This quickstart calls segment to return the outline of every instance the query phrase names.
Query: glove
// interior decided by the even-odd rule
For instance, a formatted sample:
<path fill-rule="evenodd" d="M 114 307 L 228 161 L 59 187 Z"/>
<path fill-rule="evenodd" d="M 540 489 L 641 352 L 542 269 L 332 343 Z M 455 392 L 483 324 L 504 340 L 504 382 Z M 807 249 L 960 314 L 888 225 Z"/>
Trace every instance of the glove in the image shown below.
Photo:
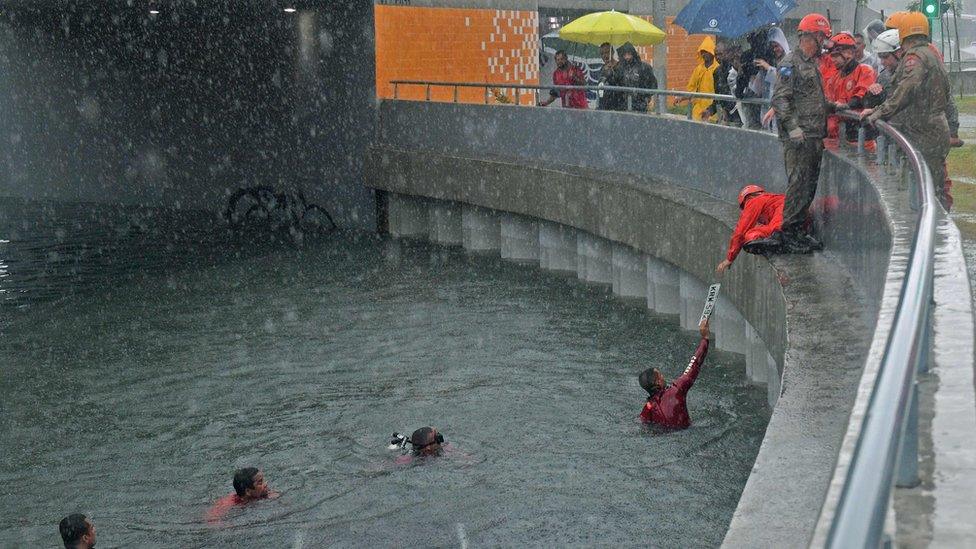
<path fill-rule="evenodd" d="M 796 128 L 788 132 L 789 139 L 795 143 L 802 143 L 804 139 L 804 135 L 802 129 Z"/>

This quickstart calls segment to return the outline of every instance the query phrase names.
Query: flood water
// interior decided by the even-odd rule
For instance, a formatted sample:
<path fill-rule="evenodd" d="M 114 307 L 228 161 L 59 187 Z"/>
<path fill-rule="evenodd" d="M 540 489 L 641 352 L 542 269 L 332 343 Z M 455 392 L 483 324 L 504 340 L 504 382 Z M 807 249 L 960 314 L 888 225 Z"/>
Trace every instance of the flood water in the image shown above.
<path fill-rule="evenodd" d="M 191 213 L 180 218 L 116 209 L 59 208 L 0 203 L 0 441 L 0 546 L 58 546 L 57 521 L 70 512 L 88 513 L 98 527 L 98 547 L 321 546 L 612 545 L 678 547 L 716 546 L 721 542 L 769 421 L 764 388 L 746 384 L 742 358 L 713 352 L 689 397 L 693 427 L 680 433 L 649 429 L 634 421 L 645 399 L 635 377 L 642 368 L 658 365 L 671 377 L 683 371 L 697 338 L 669 321 L 572 279 L 456 249 L 406 243 L 365 234 L 336 234 L 295 249 L 269 239 L 232 237 Z M 257 465 L 282 497 L 237 509 L 220 525 L 209 525 L 201 518 L 212 501 L 230 492 L 235 467 Z M 432 424 L 444 433 L 450 449 L 442 458 L 403 464 L 386 447 L 390 434 Z"/>

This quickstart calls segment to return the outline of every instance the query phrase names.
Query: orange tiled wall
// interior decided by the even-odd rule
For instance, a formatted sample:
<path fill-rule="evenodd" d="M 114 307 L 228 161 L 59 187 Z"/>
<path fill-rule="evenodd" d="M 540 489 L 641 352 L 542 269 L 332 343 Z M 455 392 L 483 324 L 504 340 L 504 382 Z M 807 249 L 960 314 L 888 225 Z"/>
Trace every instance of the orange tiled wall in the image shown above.
<path fill-rule="evenodd" d="M 388 83 L 392 80 L 413 80 L 523 84 L 539 84 L 539 56 L 538 13 L 533 11 L 440 8 L 375 5 L 376 77 L 377 95 L 382 98 L 393 98 L 393 87 Z M 459 101 L 484 103 L 484 89 L 459 89 Z M 401 86 L 397 95 L 405 99 L 424 99 L 425 90 L 418 86 Z M 431 99 L 449 101 L 453 99 L 453 88 L 432 88 Z M 520 99 L 524 102 L 535 95 L 527 91 Z M 513 99 L 509 90 L 508 100 Z M 491 102 L 498 101 L 493 95 Z"/>
<path fill-rule="evenodd" d="M 410 80 L 539 84 L 539 24 L 537 11 L 441 8 L 375 5 L 376 54 L 376 87 L 379 98 L 393 98 L 392 80 Z M 684 90 L 697 62 L 697 48 L 704 36 L 687 34 L 683 29 L 673 24 L 673 17 L 668 17 L 666 25 L 668 56 L 668 88 Z M 479 88 L 459 90 L 459 101 L 484 103 L 484 90 Z M 424 99 L 426 90 L 419 86 L 400 86 L 399 97 L 407 99 Z M 432 100 L 453 101 L 453 88 L 436 87 L 431 92 Z M 507 97 L 491 97 L 490 102 L 512 100 L 511 91 L 497 88 L 496 93 Z M 642 58 L 650 62 L 653 58 L 653 47 L 637 47 Z M 534 96 L 532 92 L 524 92 L 521 99 L 524 103 Z"/>

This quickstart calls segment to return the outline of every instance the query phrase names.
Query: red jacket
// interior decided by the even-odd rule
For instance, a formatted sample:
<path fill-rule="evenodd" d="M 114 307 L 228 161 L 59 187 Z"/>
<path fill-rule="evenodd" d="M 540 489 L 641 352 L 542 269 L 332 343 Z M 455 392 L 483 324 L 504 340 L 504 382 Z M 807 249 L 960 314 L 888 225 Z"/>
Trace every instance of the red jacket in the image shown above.
<path fill-rule="evenodd" d="M 704 337 L 685 371 L 668 386 L 663 390 L 649 397 L 640 415 L 640 421 L 647 423 L 655 423 L 666 427 L 683 429 L 688 427 L 691 423 L 686 404 L 686 395 L 698 376 L 701 366 L 707 354 L 709 342 Z"/>
<path fill-rule="evenodd" d="M 566 69 L 556 69 L 553 75 L 553 85 L 585 85 L 586 81 L 585 75 L 581 69 L 575 65 L 569 64 Z M 558 95 L 561 99 L 563 108 L 579 108 L 584 109 L 588 108 L 588 104 L 585 90 L 552 90 L 552 95 Z"/>
<path fill-rule="evenodd" d="M 834 66 L 833 62 L 828 54 L 822 54 L 819 58 L 819 68 L 823 85 L 826 93 L 826 82 L 837 72 L 837 68 Z"/>
<path fill-rule="evenodd" d="M 825 90 L 825 95 L 828 101 L 851 104 L 852 108 L 861 108 L 860 100 L 865 96 L 868 87 L 875 83 L 876 78 L 874 71 L 869 65 L 855 63 L 853 67 L 845 66 L 838 70 L 826 81 Z"/>
<path fill-rule="evenodd" d="M 761 238 L 769 236 L 773 232 L 781 229 L 785 198 L 785 194 L 764 193 L 747 200 L 731 237 L 727 255 L 727 260 L 731 262 L 735 260 L 743 244 L 753 239 L 746 235 L 758 226 L 762 226 L 769 229 L 753 236 Z"/>

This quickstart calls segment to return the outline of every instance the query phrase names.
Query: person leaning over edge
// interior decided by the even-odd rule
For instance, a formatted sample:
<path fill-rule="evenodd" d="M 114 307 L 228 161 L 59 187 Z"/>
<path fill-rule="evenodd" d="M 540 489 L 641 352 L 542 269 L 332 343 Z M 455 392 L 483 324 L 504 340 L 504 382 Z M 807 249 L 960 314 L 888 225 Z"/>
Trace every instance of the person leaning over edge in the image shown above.
<path fill-rule="evenodd" d="M 83 514 L 79 513 L 75 513 L 67 516 L 62 519 L 59 524 L 59 530 L 65 549 L 89 549 L 95 547 L 96 543 L 96 532 L 94 524 Z"/>
<path fill-rule="evenodd" d="M 772 107 L 776 114 L 779 136 L 784 148 L 784 159 L 788 180 L 782 229 L 773 234 L 772 238 L 780 243 L 780 251 L 787 253 L 808 253 L 822 248 L 822 244 L 803 230 L 807 213 L 816 193 L 823 150 L 823 139 L 826 133 L 826 102 L 819 65 L 822 46 L 831 28 L 825 17 L 818 14 L 809 14 L 802 19 L 798 27 L 799 46 L 778 63 L 776 81 L 772 99 Z"/>
<path fill-rule="evenodd" d="M 776 231 L 780 230 L 782 223 L 785 194 L 767 193 L 763 187 L 754 184 L 750 184 L 743 187 L 738 196 L 738 201 L 741 212 L 739 219 L 730 239 L 726 258 L 716 267 L 716 275 L 721 276 L 728 269 L 744 246 L 749 251 L 748 244 L 768 238 Z"/>
<path fill-rule="evenodd" d="M 686 404 L 687 394 L 697 378 L 708 351 L 710 334 L 709 329 L 709 322 L 706 318 L 699 326 L 701 339 L 695 353 L 684 372 L 668 385 L 663 375 L 657 368 L 646 369 L 639 376 L 639 384 L 649 395 L 646 403 L 639 416 L 640 420 L 645 423 L 653 423 L 666 427 L 678 429 L 687 428 L 691 423 Z"/>

